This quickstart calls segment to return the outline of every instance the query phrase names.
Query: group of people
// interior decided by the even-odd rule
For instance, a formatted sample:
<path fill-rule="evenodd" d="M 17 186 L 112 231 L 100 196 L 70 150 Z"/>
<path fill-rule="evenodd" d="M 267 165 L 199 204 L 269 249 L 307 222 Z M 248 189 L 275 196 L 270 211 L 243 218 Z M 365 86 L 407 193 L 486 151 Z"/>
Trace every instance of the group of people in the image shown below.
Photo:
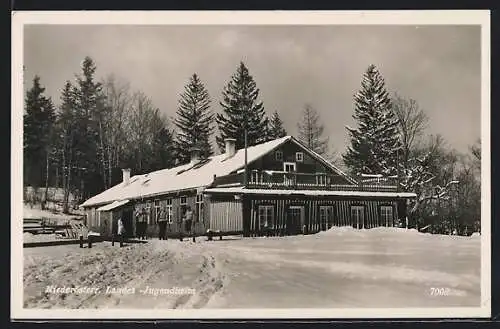
<path fill-rule="evenodd" d="M 146 240 L 147 238 L 147 215 L 146 211 L 143 207 L 142 209 L 136 209 L 135 213 L 136 223 L 136 235 L 139 239 Z M 187 206 L 182 217 L 180 232 L 180 240 L 185 232 L 188 236 L 192 233 L 193 225 L 193 218 L 194 214 L 190 206 Z M 167 227 L 168 223 L 166 218 L 162 217 L 158 220 L 159 232 L 159 240 L 167 240 Z M 120 216 L 117 223 L 117 233 L 116 233 L 121 241 L 126 233 L 124 224 L 122 219 Z"/>

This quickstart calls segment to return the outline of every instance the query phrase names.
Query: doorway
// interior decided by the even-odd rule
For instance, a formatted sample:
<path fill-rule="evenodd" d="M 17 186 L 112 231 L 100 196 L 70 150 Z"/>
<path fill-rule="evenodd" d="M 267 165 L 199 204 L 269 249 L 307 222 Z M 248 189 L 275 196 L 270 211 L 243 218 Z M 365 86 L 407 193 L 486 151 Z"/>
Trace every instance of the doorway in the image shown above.
<path fill-rule="evenodd" d="M 288 173 L 292 173 L 296 172 L 296 163 L 292 162 L 284 162 L 283 165 L 283 169 L 285 173 L 284 176 L 284 184 L 287 185 L 294 185 L 295 183 L 295 175 Z"/>
<path fill-rule="evenodd" d="M 289 235 L 294 235 L 299 234 L 302 232 L 302 228 L 304 224 L 304 207 L 302 206 L 290 206 L 287 211 L 286 226 L 286 234 Z"/>
<path fill-rule="evenodd" d="M 320 206 L 319 208 L 320 224 L 320 229 L 324 231 L 328 230 L 329 229 L 333 226 L 334 226 L 334 217 L 333 206 L 329 205 L 327 206 Z"/>
<path fill-rule="evenodd" d="M 364 212 L 364 206 L 351 206 L 351 223 L 353 227 L 358 229 L 365 228 L 364 223 L 364 217 L 365 219 Z"/>
<path fill-rule="evenodd" d="M 132 209 L 125 209 L 123 210 L 122 211 L 122 219 L 125 230 L 125 237 L 126 237 L 130 238 L 134 236 L 133 214 L 133 213 Z"/>

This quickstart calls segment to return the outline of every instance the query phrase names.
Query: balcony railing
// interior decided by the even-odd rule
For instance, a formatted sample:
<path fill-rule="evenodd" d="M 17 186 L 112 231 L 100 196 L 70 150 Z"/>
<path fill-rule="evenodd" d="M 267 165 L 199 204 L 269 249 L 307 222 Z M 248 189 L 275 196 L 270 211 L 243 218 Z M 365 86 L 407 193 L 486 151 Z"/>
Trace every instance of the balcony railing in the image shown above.
<path fill-rule="evenodd" d="M 358 184 L 339 184 L 339 176 L 323 174 L 314 174 L 290 172 L 266 171 L 249 171 L 247 186 L 249 188 L 282 189 L 313 190 L 361 191 L 380 192 L 394 192 L 398 191 L 398 183 L 396 178 L 381 178 L 365 180 L 361 180 Z M 214 186 L 219 186 L 244 185 L 243 172 L 238 173 L 225 176 L 217 177 L 214 182 Z"/>

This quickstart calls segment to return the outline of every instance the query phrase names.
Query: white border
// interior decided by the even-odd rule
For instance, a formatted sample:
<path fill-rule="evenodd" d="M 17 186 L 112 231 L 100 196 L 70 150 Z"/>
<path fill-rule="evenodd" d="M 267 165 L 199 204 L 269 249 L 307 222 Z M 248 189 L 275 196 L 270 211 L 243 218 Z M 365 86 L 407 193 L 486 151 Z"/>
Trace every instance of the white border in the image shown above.
<path fill-rule="evenodd" d="M 153 12 L 139 11 L 131 12 L 107 11 L 93 12 L 89 11 L 57 12 L 12 12 L 12 101 L 11 204 L 11 319 L 92 319 L 100 318 L 143 319 L 234 319 L 293 318 L 297 319 L 314 318 L 440 318 L 491 317 L 491 291 L 490 182 L 490 13 L 486 10 L 439 10 L 433 11 L 420 11 L 293 11 L 238 12 L 234 11 L 188 11 Z M 25 24 L 78 24 L 169 25 L 243 25 L 435 25 L 481 25 L 482 103 L 482 204 L 481 269 L 481 306 L 476 308 L 416 308 L 308 309 L 229 309 L 217 310 L 211 309 L 189 310 L 88 309 L 83 310 L 45 309 L 23 309 L 23 284 L 22 280 L 23 260 L 21 215 L 22 211 L 22 176 L 23 160 L 22 156 L 23 72 L 23 28 Z"/>

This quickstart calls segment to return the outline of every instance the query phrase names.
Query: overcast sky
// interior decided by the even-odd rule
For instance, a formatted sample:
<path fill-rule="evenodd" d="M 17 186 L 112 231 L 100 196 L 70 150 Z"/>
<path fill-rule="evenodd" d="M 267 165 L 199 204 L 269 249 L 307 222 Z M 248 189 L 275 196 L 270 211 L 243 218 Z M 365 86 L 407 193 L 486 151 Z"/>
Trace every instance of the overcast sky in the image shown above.
<path fill-rule="evenodd" d="M 362 75 L 369 64 L 377 65 L 385 79 L 388 90 L 415 99 L 430 117 L 429 133 L 441 133 L 452 147 L 464 152 L 480 135 L 481 104 L 480 99 L 480 26 L 470 26 L 82 26 L 50 26 L 35 25 L 25 27 L 24 41 L 25 78 L 31 80 L 35 74 L 39 75 L 48 95 L 58 104 L 61 89 L 66 80 L 73 80 L 85 55 L 91 56 L 97 64 L 97 77 L 101 78 L 112 73 L 131 84 L 132 88 L 146 93 L 159 109 L 170 116 L 175 114 L 178 98 L 190 76 L 196 72 L 205 84 L 211 96 L 213 111 L 219 112 L 222 89 L 241 61 L 245 62 L 260 89 L 260 98 L 269 114 L 277 110 L 283 119 L 289 134 L 296 135 L 296 125 L 305 103 L 310 103 L 320 114 L 333 147 L 343 152 L 348 141 L 345 125 L 353 125 L 353 95 L 359 89 Z M 29 88 L 32 82 L 26 81 L 25 88 Z"/>

